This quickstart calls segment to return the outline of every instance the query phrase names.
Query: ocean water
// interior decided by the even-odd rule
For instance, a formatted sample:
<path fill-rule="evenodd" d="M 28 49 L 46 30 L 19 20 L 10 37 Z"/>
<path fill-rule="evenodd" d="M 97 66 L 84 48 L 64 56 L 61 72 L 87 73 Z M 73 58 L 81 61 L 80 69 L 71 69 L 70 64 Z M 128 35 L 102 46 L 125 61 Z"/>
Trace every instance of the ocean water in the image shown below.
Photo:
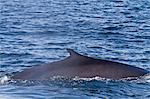
<path fill-rule="evenodd" d="M 26 68 L 63 59 L 69 55 L 65 48 L 71 48 L 84 55 L 89 55 L 87 56 L 115 61 L 133 65 L 146 69 L 150 71 L 150 0 L 0 0 L 0 99 L 130 99 L 134 98 L 139 99 L 150 99 L 150 77 L 149 75 L 140 79 L 132 80 L 133 81 L 123 80 L 115 81 L 106 79 L 102 79 L 98 77 L 92 78 L 86 78 L 82 79 L 78 78 L 68 79 L 53 79 L 46 81 L 14 81 L 9 78 L 13 73 L 21 71 Z"/>

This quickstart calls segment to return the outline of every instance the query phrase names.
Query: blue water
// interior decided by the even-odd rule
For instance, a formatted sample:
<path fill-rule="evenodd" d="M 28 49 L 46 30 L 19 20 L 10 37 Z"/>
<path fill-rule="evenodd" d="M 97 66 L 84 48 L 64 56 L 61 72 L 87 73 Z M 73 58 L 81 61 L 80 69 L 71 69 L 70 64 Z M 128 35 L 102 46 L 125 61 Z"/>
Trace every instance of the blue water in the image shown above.
<path fill-rule="evenodd" d="M 5 81 L 9 75 L 13 75 L 14 72 L 22 71 L 23 69 L 38 65 L 63 59 L 69 55 L 65 49 L 70 48 L 74 49 L 83 55 L 87 55 L 92 57 L 106 59 L 124 63 L 150 70 L 150 0 L 0 0 L 0 78 L 0 99 L 85 99 L 95 99 L 99 98 L 106 99 L 130 99 L 134 98 L 141 99 L 150 99 L 150 75 L 146 78 L 134 80 L 135 81 L 121 81 L 103 80 L 95 78 L 79 79 L 73 79 L 69 80 L 63 79 L 57 79 L 39 82 L 29 81 Z"/>

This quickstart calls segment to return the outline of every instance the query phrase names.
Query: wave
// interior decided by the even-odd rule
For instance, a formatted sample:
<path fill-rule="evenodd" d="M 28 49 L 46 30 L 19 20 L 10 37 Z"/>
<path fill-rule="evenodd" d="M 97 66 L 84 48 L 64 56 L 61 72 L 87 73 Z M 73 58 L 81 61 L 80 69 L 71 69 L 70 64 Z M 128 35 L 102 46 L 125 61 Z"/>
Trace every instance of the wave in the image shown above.
<path fill-rule="evenodd" d="M 118 82 L 127 82 L 142 83 L 150 83 L 150 74 L 147 74 L 147 75 L 140 77 L 130 77 L 121 79 L 117 79 L 117 80 L 105 78 L 99 77 L 98 76 L 94 77 L 85 78 L 77 77 L 77 76 L 73 78 L 68 78 L 61 76 L 54 76 L 48 79 L 49 80 L 44 80 L 44 81 L 45 82 L 47 82 L 56 81 L 54 82 L 59 81 L 57 82 L 61 81 L 63 82 L 66 81 L 64 82 L 68 81 L 70 82 L 71 81 L 86 81 L 84 82 L 95 81 L 110 82 L 112 81 L 113 83 L 113 81 Z M 37 82 L 43 82 L 43 81 L 40 80 L 15 80 L 10 78 L 12 77 L 5 75 L 1 77 L 0 78 L 0 85 L 12 83 L 28 84 L 26 83 L 34 85 L 34 82 L 37 86 Z"/>

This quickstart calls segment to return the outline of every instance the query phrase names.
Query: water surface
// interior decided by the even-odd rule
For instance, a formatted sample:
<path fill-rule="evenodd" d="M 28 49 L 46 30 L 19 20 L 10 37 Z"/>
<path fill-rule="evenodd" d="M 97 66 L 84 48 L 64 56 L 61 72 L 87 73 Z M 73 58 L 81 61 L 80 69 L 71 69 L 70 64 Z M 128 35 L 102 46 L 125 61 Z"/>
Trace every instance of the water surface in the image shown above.
<path fill-rule="evenodd" d="M 11 0 L 0 0 L 0 76 L 11 75 L 15 72 L 22 71 L 23 69 L 38 65 L 63 59 L 69 55 L 65 49 L 68 48 L 72 48 L 84 55 L 87 55 L 92 57 L 106 59 L 124 63 L 150 70 L 150 0 L 78 0 Z M 121 98 L 127 99 L 128 98 L 150 98 L 150 91 L 149 76 L 147 80 L 127 81 L 111 81 L 94 79 L 92 80 L 65 80 L 57 81 L 57 80 L 42 82 L 30 82 L 26 81 L 14 82 L 5 82 L 3 78 L 0 89 L 0 98 L 9 99 L 49 99 L 53 98 L 60 99 L 64 98 L 67 99 L 81 99 L 114 98 L 114 99 Z"/>

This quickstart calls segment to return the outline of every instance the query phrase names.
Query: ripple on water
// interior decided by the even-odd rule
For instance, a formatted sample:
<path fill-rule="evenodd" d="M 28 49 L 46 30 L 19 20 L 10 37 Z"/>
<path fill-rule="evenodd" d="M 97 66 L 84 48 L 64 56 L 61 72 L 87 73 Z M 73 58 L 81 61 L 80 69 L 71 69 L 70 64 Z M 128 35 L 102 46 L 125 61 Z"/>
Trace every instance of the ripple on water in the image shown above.
<path fill-rule="evenodd" d="M 34 65 L 50 62 L 62 59 L 68 55 L 67 51 L 63 50 L 66 48 L 72 48 L 79 51 L 79 52 L 90 56 L 104 59 L 108 59 L 137 66 L 149 70 L 150 51 L 150 28 L 150 20 L 150 4 L 149 0 L 111 0 L 75 0 L 73 1 L 67 0 L 64 1 L 60 0 L 2 0 L 0 2 L 1 9 L 0 10 L 0 68 L 0 75 L 10 74 L 10 73 L 23 70 Z M 119 81 L 115 82 L 107 80 L 103 82 L 102 78 L 94 77 L 96 78 L 88 78 L 80 79 L 76 81 L 59 81 L 55 81 L 50 83 L 46 82 L 43 85 L 39 83 L 28 84 L 25 81 L 24 84 L 17 84 L 7 83 L 8 78 L 4 76 L 1 78 L 0 82 L 2 82 L 0 93 L 0 98 L 10 98 L 9 96 L 19 99 L 24 97 L 28 99 L 49 98 L 62 98 L 60 97 L 84 98 L 88 99 L 95 98 L 113 98 L 115 99 L 119 97 L 122 98 L 149 98 L 149 76 L 146 76 L 146 80 L 134 80 L 133 82 L 129 81 Z M 23 85 L 31 85 L 27 87 Z"/>

